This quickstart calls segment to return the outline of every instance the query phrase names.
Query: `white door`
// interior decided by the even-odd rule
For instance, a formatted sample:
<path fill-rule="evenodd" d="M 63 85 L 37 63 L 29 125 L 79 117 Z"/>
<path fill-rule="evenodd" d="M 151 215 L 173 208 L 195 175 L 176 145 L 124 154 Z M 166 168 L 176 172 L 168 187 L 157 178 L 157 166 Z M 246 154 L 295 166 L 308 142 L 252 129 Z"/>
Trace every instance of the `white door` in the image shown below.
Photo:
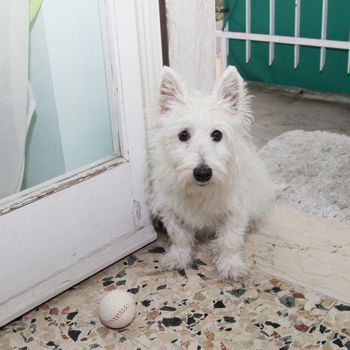
<path fill-rule="evenodd" d="M 4 324 L 155 239 L 156 235 L 151 226 L 145 197 L 144 173 L 145 168 L 144 108 L 161 68 L 161 55 L 158 4 L 158 0 L 90 0 L 84 3 L 96 3 L 98 8 L 102 53 L 87 48 L 91 37 L 97 33 L 89 27 L 78 35 L 75 26 L 74 12 L 71 7 L 82 1 L 44 0 L 41 11 L 32 28 L 31 36 L 40 35 L 40 26 L 46 30 L 45 41 L 33 39 L 31 57 L 35 61 L 35 50 L 45 46 L 46 58 L 40 55 L 38 74 L 34 67 L 31 77 L 34 93 L 38 98 L 41 92 L 48 93 L 43 103 L 37 106 L 38 115 L 34 121 L 34 127 L 42 123 L 50 129 L 53 124 L 39 114 L 52 118 L 52 107 L 47 103 L 50 98 L 54 100 L 54 113 L 63 117 L 57 117 L 63 148 L 61 159 L 66 171 L 63 175 L 37 184 L 0 200 L 0 326 Z M 105 98 L 110 120 L 110 135 L 94 124 L 102 115 L 95 108 Z M 91 94 L 91 84 L 82 77 L 94 77 L 101 84 L 96 63 L 89 64 L 98 57 L 104 57 L 104 75 L 101 87 Z M 93 158 L 82 157 L 89 147 L 94 154 L 92 143 L 107 143 L 110 136 L 111 154 L 95 153 Z M 41 91 L 39 80 L 44 78 L 46 61 L 52 64 L 49 76 L 52 81 Z M 70 136 L 74 127 L 84 134 L 86 146 L 82 147 L 81 141 L 72 142 Z M 96 22 L 96 18 L 88 20 L 87 5 L 82 8 L 81 18 L 88 27 Z M 50 14 L 58 14 L 64 1 L 65 13 L 59 21 L 50 21 Z M 84 50 L 85 59 L 78 62 L 74 51 Z M 57 29 L 59 24 L 67 36 L 64 40 Z M 54 142 L 54 136 L 49 136 L 44 128 L 43 136 Z M 80 73 L 86 63 L 90 73 Z M 27 164 L 28 172 L 32 171 L 33 164 Z M 105 81 L 105 97 L 101 92 Z M 31 155 L 27 149 L 27 163 Z M 38 142 L 37 148 L 46 148 Z M 51 159 L 47 159 L 44 164 L 50 163 Z M 56 2 L 57 8 L 50 7 Z M 96 138 L 99 131 L 102 137 Z M 77 157 L 69 157 L 75 153 Z"/>

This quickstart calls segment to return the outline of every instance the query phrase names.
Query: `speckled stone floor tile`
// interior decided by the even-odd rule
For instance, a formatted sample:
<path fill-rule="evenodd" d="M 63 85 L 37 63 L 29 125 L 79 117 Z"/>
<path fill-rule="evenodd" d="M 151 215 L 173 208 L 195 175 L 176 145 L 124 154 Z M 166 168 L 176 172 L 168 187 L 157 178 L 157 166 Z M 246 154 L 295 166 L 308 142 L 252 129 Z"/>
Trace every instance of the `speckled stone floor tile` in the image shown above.
<path fill-rule="evenodd" d="M 250 276 L 242 282 L 229 283 L 218 278 L 210 256 L 201 250 L 192 268 L 177 272 L 165 272 L 160 269 L 158 261 L 166 246 L 164 239 L 159 240 L 111 266 L 13 322 L 0 330 L 0 350 L 21 349 L 83 350 L 102 349 L 183 349 L 187 350 L 202 349 L 259 349 L 263 350 L 276 349 L 280 350 L 295 349 L 350 349 L 350 307 L 330 298 L 313 293 L 262 273 L 253 267 Z M 137 317 L 126 329 L 114 330 L 102 326 L 97 315 L 97 307 L 104 294 L 116 288 L 126 290 L 134 294 L 137 305 Z"/>
<path fill-rule="evenodd" d="M 324 319 L 317 329 L 319 340 L 322 345 L 321 349 L 337 349 L 341 348 L 350 350 L 350 305 L 345 304 L 340 302 L 335 304 Z"/>

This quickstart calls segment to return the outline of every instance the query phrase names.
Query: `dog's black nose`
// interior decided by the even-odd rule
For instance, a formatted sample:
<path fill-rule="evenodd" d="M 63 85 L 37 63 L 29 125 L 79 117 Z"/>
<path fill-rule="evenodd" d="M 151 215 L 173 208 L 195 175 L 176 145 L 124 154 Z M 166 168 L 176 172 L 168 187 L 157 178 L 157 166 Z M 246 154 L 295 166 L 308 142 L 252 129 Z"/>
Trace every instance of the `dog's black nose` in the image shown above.
<path fill-rule="evenodd" d="M 212 176 L 212 169 L 206 166 L 200 166 L 193 169 L 193 176 L 197 181 L 202 182 L 206 182 L 210 180 Z"/>

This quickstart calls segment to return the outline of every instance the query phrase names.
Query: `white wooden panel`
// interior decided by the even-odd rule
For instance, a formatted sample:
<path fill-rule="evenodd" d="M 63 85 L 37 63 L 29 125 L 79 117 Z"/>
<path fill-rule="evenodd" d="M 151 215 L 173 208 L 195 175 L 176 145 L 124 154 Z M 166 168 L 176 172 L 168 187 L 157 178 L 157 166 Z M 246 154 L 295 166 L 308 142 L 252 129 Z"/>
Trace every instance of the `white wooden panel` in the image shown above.
<path fill-rule="evenodd" d="M 71 266 L 68 270 L 64 270 L 27 290 L 23 293 L 10 299 L 6 302 L 0 305 L 0 327 L 49 299 L 66 290 L 99 271 L 147 244 L 155 240 L 156 235 L 152 226 L 147 226 L 142 229 L 135 231 L 118 238 L 107 246 L 95 251 L 90 255 L 79 260 L 76 264 Z"/>
<path fill-rule="evenodd" d="M 125 132 L 128 142 L 128 154 L 126 156 L 130 161 L 132 169 L 131 174 L 135 223 L 138 229 L 149 223 L 149 212 L 146 204 L 145 187 L 144 176 L 145 178 L 145 163 L 146 157 L 145 134 L 144 105 L 143 100 L 141 66 L 140 59 L 145 59 L 146 53 L 139 51 L 138 24 L 137 20 L 136 1 L 123 0 L 123 7 L 127 8 L 128 16 L 122 11 L 120 11 L 120 4 L 114 8 L 115 12 L 115 17 L 118 28 L 117 34 L 118 48 L 123 54 L 119 55 L 120 75 L 122 84 L 120 88 L 122 92 L 123 100 L 121 104 L 122 116 L 125 126 Z M 158 40 L 150 35 L 150 40 Z M 154 72 L 150 67 L 145 67 L 151 71 Z M 147 27 L 143 30 L 150 31 Z M 134 59 L 134 64 L 129 63 Z M 157 15 L 154 12 L 152 16 Z"/>
<path fill-rule="evenodd" d="M 167 0 L 168 18 L 169 54 L 170 66 L 185 78 L 191 86 L 207 92 L 211 91 L 215 80 L 216 55 L 215 54 L 215 2 L 204 0 Z"/>
<path fill-rule="evenodd" d="M 137 19 L 138 25 L 139 48 L 142 74 L 144 105 L 146 109 L 150 108 L 153 105 L 159 83 L 160 75 L 163 64 L 162 55 L 162 50 L 160 24 L 159 0 L 150 0 L 146 1 L 142 0 L 136 0 Z"/>
<path fill-rule="evenodd" d="M 88 170 L 80 170 L 78 174 L 71 174 L 65 179 L 53 180 L 37 188 L 28 190 L 25 194 L 21 193 L 2 203 L 5 207 L 0 208 L 0 232 L 1 236 L 0 255 L 0 326 L 47 299 L 59 293 L 99 270 L 155 239 L 156 235 L 151 226 L 145 198 L 144 176 L 145 146 L 142 77 L 147 75 L 139 67 L 148 68 L 147 76 L 160 73 L 144 64 L 150 58 L 144 58 L 151 53 L 139 51 L 135 1 L 126 0 L 110 1 L 104 0 L 99 3 L 105 5 L 109 18 L 104 24 L 112 31 L 109 37 L 113 70 L 114 88 L 117 89 L 119 124 L 122 155 L 125 161 L 116 160 L 108 162 Z M 145 25 L 145 40 L 153 42 L 156 49 L 158 40 L 153 37 L 155 31 L 150 32 Z"/>
<path fill-rule="evenodd" d="M 2 216 L 0 222 L 1 241 L 0 250 L 0 326 L 40 303 L 70 287 L 78 282 L 155 239 L 156 235 L 149 223 L 140 231 L 135 231 L 133 207 L 133 193 L 130 180 L 131 168 L 129 163 L 124 163 L 115 168 L 69 188 L 46 197 Z M 119 243 L 128 241 L 127 245 Z"/>
<path fill-rule="evenodd" d="M 35 202 L 31 204 L 29 208 L 25 206 L 3 216 L 0 222 L 1 241 L 0 252 L 1 285 L 0 294 L 0 304 L 14 296 L 42 281 L 43 276 L 50 277 L 76 263 L 80 259 L 105 246 L 119 237 L 134 230 L 134 224 L 132 208 L 132 190 L 130 182 L 130 165 L 126 163 L 114 169 L 76 185 Z M 115 181 L 117 175 L 119 181 Z"/>
<path fill-rule="evenodd" d="M 223 37 L 221 39 L 221 72 L 223 73 L 227 66 L 227 62 L 228 50 L 229 41 Z"/>

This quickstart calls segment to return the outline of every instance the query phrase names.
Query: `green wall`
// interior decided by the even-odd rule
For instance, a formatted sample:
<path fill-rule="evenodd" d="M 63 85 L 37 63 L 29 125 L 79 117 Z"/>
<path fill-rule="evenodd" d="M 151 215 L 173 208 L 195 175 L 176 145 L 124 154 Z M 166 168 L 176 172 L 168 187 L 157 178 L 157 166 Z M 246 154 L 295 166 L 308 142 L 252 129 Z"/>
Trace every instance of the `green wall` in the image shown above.
<path fill-rule="evenodd" d="M 320 49 L 316 48 L 300 46 L 299 66 L 294 70 L 294 45 L 275 44 L 275 58 L 271 68 L 268 63 L 269 53 L 269 43 L 257 42 L 251 42 L 251 59 L 249 63 L 245 63 L 245 40 L 230 40 L 229 49 L 228 64 L 237 66 L 244 79 L 254 81 L 305 88 L 307 89 L 350 94 L 350 77 L 347 73 L 347 66 L 348 52 L 343 50 L 327 49 L 325 65 L 321 73 L 319 69 L 320 61 Z M 328 7 L 328 18 L 327 39 L 348 41 L 350 28 L 350 0 L 330 0 Z M 321 26 L 322 0 L 301 0 L 300 37 L 321 38 Z M 275 0 L 276 5 L 275 12 L 275 35 L 294 36 L 294 0 Z M 269 0 L 251 0 L 251 33 L 269 34 Z M 245 32 L 245 0 L 225 0 L 225 7 L 229 7 L 231 11 L 225 18 L 228 22 L 229 31 Z"/>

